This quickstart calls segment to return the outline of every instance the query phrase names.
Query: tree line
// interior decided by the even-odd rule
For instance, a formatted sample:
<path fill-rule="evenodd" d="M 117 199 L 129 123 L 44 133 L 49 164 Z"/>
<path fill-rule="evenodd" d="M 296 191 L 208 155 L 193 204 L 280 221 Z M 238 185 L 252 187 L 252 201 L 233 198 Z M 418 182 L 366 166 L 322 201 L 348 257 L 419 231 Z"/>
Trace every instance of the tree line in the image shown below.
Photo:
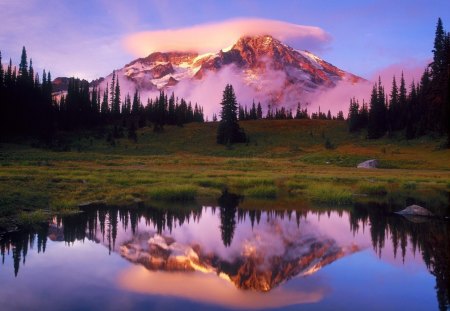
<path fill-rule="evenodd" d="M 351 99 L 348 116 L 348 124 L 350 132 L 358 131 L 362 129 L 367 129 L 367 138 L 376 139 L 386 135 L 390 136 L 395 132 L 401 132 L 406 139 L 411 139 L 428 134 L 447 135 L 447 144 L 450 148 L 450 33 L 444 31 L 442 21 L 439 17 L 437 24 L 434 43 L 433 60 L 424 71 L 419 82 L 412 81 L 408 90 L 402 72 L 399 85 L 394 75 L 391 88 L 388 94 L 380 80 L 373 86 L 369 104 L 363 101 L 361 105 L 355 98 Z"/>
<path fill-rule="evenodd" d="M 318 111 L 313 113 L 309 114 L 307 108 L 302 108 L 301 103 L 298 103 L 295 112 L 291 109 L 282 106 L 280 107 L 274 107 L 268 104 L 268 110 L 264 116 L 260 102 L 256 105 L 254 100 L 249 110 L 246 105 L 244 106 L 239 105 L 238 110 L 238 118 L 240 121 L 265 119 L 268 120 L 277 120 L 300 119 L 310 119 L 333 120 L 344 120 L 344 115 L 342 111 L 339 111 L 334 117 L 329 109 L 327 113 L 321 111 L 320 106 Z"/>
<path fill-rule="evenodd" d="M 183 98 L 175 97 L 174 93 L 169 95 L 163 91 L 154 98 L 149 98 L 144 105 L 137 89 L 133 95 L 121 96 L 120 82 L 118 76 L 114 71 L 111 83 L 103 90 L 96 86 L 92 87 L 87 81 L 76 78 L 69 79 L 67 92 L 57 95 L 53 93 L 51 73 L 44 70 L 41 78 L 39 74 L 34 72 L 32 60 L 28 61 L 26 50 L 23 46 L 19 67 L 13 66 L 11 59 L 8 66 L 4 69 L 0 52 L 0 141 L 10 140 L 19 137 L 35 137 L 50 143 L 58 131 L 70 131 L 80 129 L 96 129 L 114 126 L 113 135 L 118 136 L 125 126 L 128 130 L 129 138 L 136 139 L 135 129 L 148 125 L 153 127 L 155 131 L 162 131 L 165 125 L 181 125 L 192 122 L 204 122 L 203 108 L 196 104 L 194 106 Z"/>

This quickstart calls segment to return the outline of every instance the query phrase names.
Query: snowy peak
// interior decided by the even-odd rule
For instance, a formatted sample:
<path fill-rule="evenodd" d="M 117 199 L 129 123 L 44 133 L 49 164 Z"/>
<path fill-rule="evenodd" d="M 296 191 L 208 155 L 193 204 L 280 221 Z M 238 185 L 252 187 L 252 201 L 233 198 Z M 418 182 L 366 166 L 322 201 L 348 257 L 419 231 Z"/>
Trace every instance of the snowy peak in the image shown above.
<path fill-rule="evenodd" d="M 206 79 L 217 76 L 226 68 L 233 73 L 234 79 L 233 83 L 240 83 L 253 90 L 261 102 L 281 103 L 286 104 L 295 103 L 320 90 L 334 88 L 341 80 L 353 84 L 366 80 L 344 71 L 329 63 L 308 51 L 296 50 L 268 34 L 259 36 L 243 36 L 233 45 L 216 52 L 203 54 L 179 51 L 169 52 L 155 52 L 145 57 L 134 60 L 115 72 L 122 86 L 131 92 L 137 89 L 142 93 L 170 89 L 177 91 L 177 87 L 182 87 L 186 90 Z M 101 88 L 105 87 L 112 77 L 111 75 L 97 81 Z M 222 79 L 218 79 L 218 83 L 223 83 Z"/>

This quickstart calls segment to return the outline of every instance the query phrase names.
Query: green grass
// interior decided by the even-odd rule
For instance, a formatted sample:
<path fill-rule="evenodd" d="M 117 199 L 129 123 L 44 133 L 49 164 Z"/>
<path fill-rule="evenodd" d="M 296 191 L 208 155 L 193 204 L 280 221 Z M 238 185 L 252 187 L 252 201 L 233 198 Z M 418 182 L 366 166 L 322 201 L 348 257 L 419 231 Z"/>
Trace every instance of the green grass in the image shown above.
<path fill-rule="evenodd" d="M 190 201 L 194 200 L 197 192 L 197 188 L 192 186 L 186 185 L 185 186 L 181 185 L 174 185 L 172 186 L 159 186 L 151 188 L 148 192 L 149 197 L 154 200 L 175 201 Z"/>
<path fill-rule="evenodd" d="M 352 192 L 349 190 L 335 185 L 325 184 L 317 184 L 311 185 L 308 189 L 308 194 L 312 201 L 323 204 L 338 205 L 348 205 L 352 204 L 354 200 Z"/>
<path fill-rule="evenodd" d="M 274 186 L 263 185 L 259 185 L 253 187 L 246 190 L 245 190 L 244 194 L 246 197 L 264 199 L 275 199 L 277 196 L 277 188 Z"/>
<path fill-rule="evenodd" d="M 379 140 L 365 140 L 365 133 L 349 134 L 345 122 L 316 120 L 262 120 L 240 122 L 250 138 L 249 144 L 235 144 L 230 149 L 215 143 L 216 123 L 188 124 L 183 127 L 166 126 L 163 133 L 155 133 L 148 127 L 138 130 L 138 143 L 133 142 L 125 138 L 117 140 L 115 147 L 108 144 L 105 138 L 89 132 L 67 133 L 69 151 L 54 151 L 29 147 L 29 143 L 0 145 L 0 219 L 7 219 L 38 210 L 44 210 L 53 213 L 65 213 L 76 209 L 81 202 L 100 200 L 110 204 L 129 204 L 136 200 L 165 201 L 170 202 L 200 199 L 214 202 L 225 188 L 250 198 L 306 201 L 336 204 L 347 204 L 361 198 L 352 194 L 367 194 L 385 200 L 415 196 L 428 197 L 448 192 L 450 188 L 450 149 L 435 149 L 442 141 L 425 137 L 410 141 L 383 138 Z M 373 158 L 378 159 L 383 168 L 375 170 L 363 170 L 355 168 L 359 162 Z M 326 149 L 326 139 L 333 143 L 335 149 Z"/>
<path fill-rule="evenodd" d="M 378 183 L 371 183 L 365 182 L 361 184 L 360 184 L 358 188 L 358 192 L 362 194 L 373 195 L 386 195 L 387 193 L 386 185 Z"/>
<path fill-rule="evenodd" d="M 402 187 L 407 190 L 415 190 L 417 187 L 417 183 L 414 181 L 407 181 L 402 184 Z"/>

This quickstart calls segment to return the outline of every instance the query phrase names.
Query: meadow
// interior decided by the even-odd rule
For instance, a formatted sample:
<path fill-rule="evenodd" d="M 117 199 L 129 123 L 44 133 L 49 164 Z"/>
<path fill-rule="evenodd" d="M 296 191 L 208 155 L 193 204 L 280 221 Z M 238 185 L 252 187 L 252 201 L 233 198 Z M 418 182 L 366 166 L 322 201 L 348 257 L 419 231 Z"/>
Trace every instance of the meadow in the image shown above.
<path fill-rule="evenodd" d="M 30 141 L 17 144 L 4 143 L 0 145 L 0 227 L 4 228 L 43 220 L 50 215 L 77 211 L 79 205 L 94 202 L 116 205 L 127 205 L 142 201 L 151 204 L 195 201 L 201 204 L 215 204 L 225 188 L 263 206 L 269 202 L 286 206 L 302 204 L 315 205 L 351 206 L 356 201 L 373 200 L 401 205 L 413 198 L 437 213 L 446 213 L 450 189 L 450 150 L 442 148 L 443 139 L 429 136 L 407 141 L 399 136 L 368 141 L 364 132 L 349 135 L 346 123 L 342 121 L 310 120 L 259 120 L 240 122 L 249 137 L 249 143 L 226 146 L 215 144 L 216 123 L 191 123 L 182 127 L 166 126 L 163 133 L 156 133 L 149 127 L 138 130 L 137 143 L 124 137 L 109 143 L 104 136 L 89 131 L 64 134 L 66 152 L 40 148 Z M 369 159 L 377 159 L 380 163 L 380 169 L 356 169 L 358 163 Z"/>

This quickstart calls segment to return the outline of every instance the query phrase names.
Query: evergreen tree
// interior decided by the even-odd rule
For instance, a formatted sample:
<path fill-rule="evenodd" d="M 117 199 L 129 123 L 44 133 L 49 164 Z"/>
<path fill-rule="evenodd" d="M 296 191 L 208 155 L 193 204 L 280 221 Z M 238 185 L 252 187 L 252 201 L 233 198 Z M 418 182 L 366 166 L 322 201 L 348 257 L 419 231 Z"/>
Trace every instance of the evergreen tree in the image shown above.
<path fill-rule="evenodd" d="M 359 115 L 359 127 L 362 128 L 367 128 L 368 124 L 369 115 L 369 111 L 367 105 L 363 99 L 363 102 L 360 108 Z"/>
<path fill-rule="evenodd" d="M 0 53 L 0 93 L 1 93 L 4 86 L 4 71 L 2 61 L 1 50 Z"/>
<path fill-rule="evenodd" d="M 399 113 L 397 121 L 397 129 L 403 129 L 405 126 L 406 121 L 407 105 L 407 94 L 406 85 L 405 83 L 403 71 L 402 70 L 401 77 L 399 90 L 398 101 L 398 107 Z"/>
<path fill-rule="evenodd" d="M 395 76 L 394 75 L 391 90 L 388 111 L 388 130 L 389 132 L 396 131 L 400 129 L 400 125 L 399 120 L 401 112 L 399 108 L 399 92 L 398 90 Z"/>
<path fill-rule="evenodd" d="M 258 102 L 257 109 L 257 117 L 258 119 L 262 119 L 263 118 L 263 114 L 262 109 L 260 102 Z"/>
<path fill-rule="evenodd" d="M 349 111 L 347 119 L 349 130 L 350 132 L 354 132 L 360 129 L 360 122 L 359 109 L 359 105 L 355 98 L 354 98 L 350 100 L 350 102 Z"/>
<path fill-rule="evenodd" d="M 133 115 L 137 115 L 139 112 L 140 105 L 139 94 L 136 88 L 133 98 L 133 101 L 132 105 L 131 112 Z"/>
<path fill-rule="evenodd" d="M 244 110 L 242 106 L 240 104 L 238 107 L 238 119 L 241 120 L 241 121 L 246 119 L 246 115 Z"/>
<path fill-rule="evenodd" d="M 113 69 L 113 74 L 111 83 L 110 88 L 110 93 L 109 97 L 110 103 L 110 110 L 113 114 L 114 111 L 114 107 L 113 109 L 115 102 L 115 89 L 116 91 L 115 81 L 116 77 L 115 72 Z"/>
<path fill-rule="evenodd" d="M 100 109 L 102 114 L 105 115 L 109 113 L 109 108 L 108 91 L 108 84 L 107 82 L 106 89 L 104 90 L 102 103 L 101 105 L 101 109 Z"/>
<path fill-rule="evenodd" d="M 115 83 L 115 88 L 113 100 L 112 112 L 116 117 L 120 115 L 121 103 L 119 80 L 117 76 Z"/>
<path fill-rule="evenodd" d="M 250 119 L 255 120 L 257 120 L 258 116 L 257 118 L 257 111 L 256 106 L 254 101 L 253 99 L 252 107 L 250 111 Z"/>
<path fill-rule="evenodd" d="M 27 55 L 25 47 L 23 47 L 21 56 L 21 60 L 19 66 L 19 77 L 21 77 L 21 79 L 26 80 L 28 77 L 28 68 Z"/>
<path fill-rule="evenodd" d="M 173 91 L 168 102 L 168 123 L 171 124 L 176 124 L 176 117 L 175 108 L 176 110 L 175 103 L 175 97 Z"/>
<path fill-rule="evenodd" d="M 405 122 L 405 138 L 410 139 L 415 138 L 416 134 L 415 113 L 417 105 L 417 96 L 416 89 L 414 81 L 413 81 L 411 85 L 411 89 L 407 103 L 406 117 Z"/>
<path fill-rule="evenodd" d="M 229 144 L 241 142 L 245 142 L 246 138 L 245 134 L 238 124 L 237 119 L 237 112 L 238 106 L 233 88 L 231 84 L 227 84 L 224 90 L 221 105 L 221 120 L 218 127 L 217 134 L 217 143 L 222 144 Z"/>
<path fill-rule="evenodd" d="M 30 57 L 30 63 L 28 73 L 28 82 L 31 87 L 35 86 L 34 85 L 34 70 L 32 64 L 32 60 Z"/>
<path fill-rule="evenodd" d="M 435 78 L 443 73 L 445 70 L 444 66 L 446 57 L 445 52 L 445 34 L 441 18 L 438 18 L 435 35 L 433 54 L 433 61 L 431 65 L 433 77 Z"/>
<path fill-rule="evenodd" d="M 378 85 L 374 85 L 371 96 L 369 113 L 368 120 L 368 138 L 375 139 L 381 137 L 385 134 L 386 128 L 386 110 L 384 89 L 381 83 L 381 78 L 379 78 Z"/>

